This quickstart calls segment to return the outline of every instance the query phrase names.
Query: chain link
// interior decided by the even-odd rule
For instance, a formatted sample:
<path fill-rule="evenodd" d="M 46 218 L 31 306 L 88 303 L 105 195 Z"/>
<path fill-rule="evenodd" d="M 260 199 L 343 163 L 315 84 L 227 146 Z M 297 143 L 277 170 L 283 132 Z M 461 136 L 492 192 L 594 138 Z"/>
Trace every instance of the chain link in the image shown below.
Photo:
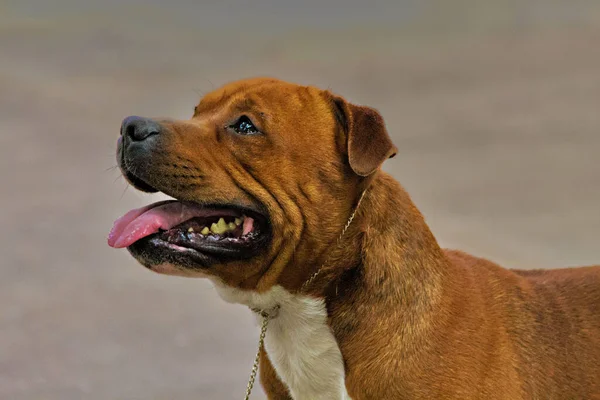
<path fill-rule="evenodd" d="M 279 305 L 273 309 L 271 313 L 266 312 L 261 310 L 253 309 L 253 311 L 258 313 L 262 317 L 260 336 L 259 335 L 258 349 L 251 372 L 247 387 L 245 396 L 244 400 L 249 400 L 254 386 L 259 366 L 261 349 L 263 348 L 265 338 L 269 321 L 275 317 L 279 308 Z"/>

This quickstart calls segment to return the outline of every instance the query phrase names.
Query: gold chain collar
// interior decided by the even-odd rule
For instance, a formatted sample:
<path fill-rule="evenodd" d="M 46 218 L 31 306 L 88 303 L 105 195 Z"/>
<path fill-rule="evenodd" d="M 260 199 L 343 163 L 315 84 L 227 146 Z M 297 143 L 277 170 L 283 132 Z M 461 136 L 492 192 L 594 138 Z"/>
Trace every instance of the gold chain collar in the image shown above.
<path fill-rule="evenodd" d="M 260 362 L 260 352 L 263 347 L 269 321 L 277 316 L 280 306 L 278 305 L 269 310 L 265 310 L 253 308 L 251 310 L 261 316 L 262 320 L 257 352 L 251 372 L 248 383 L 244 400 L 249 400 L 253 389 Z M 354 210 L 350 216 L 340 235 L 339 235 L 335 244 L 336 249 L 339 247 L 343 238 L 354 219 L 367 190 L 364 190 L 361 195 Z M 317 277 L 328 264 L 331 257 L 331 252 L 321 267 L 306 280 L 301 287 L 300 292 L 304 291 Z"/>

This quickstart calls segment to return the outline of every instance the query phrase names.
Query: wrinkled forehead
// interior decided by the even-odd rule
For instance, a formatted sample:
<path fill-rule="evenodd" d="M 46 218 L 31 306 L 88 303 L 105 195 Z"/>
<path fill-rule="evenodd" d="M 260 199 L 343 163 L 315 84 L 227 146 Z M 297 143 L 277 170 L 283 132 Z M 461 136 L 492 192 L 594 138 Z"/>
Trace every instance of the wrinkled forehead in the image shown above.
<path fill-rule="evenodd" d="M 206 95 L 200 102 L 196 108 L 196 114 L 201 115 L 212 114 L 224 112 L 259 112 L 267 116 L 304 112 L 318 108 L 326 108 L 326 102 L 321 90 L 313 87 L 303 86 L 293 84 L 272 79 L 252 79 L 231 83 Z"/>

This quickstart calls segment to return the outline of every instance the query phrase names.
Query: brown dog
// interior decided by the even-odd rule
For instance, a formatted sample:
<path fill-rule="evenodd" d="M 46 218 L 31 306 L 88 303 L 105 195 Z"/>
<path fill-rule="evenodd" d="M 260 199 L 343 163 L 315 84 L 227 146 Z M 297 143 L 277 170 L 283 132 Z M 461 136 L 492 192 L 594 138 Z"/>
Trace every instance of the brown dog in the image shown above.
<path fill-rule="evenodd" d="M 191 121 L 175 121 L 128 117 L 123 123 L 117 158 L 124 174 L 135 187 L 146 192 L 161 191 L 177 199 L 130 212 L 115 224 L 108 243 L 114 247 L 126 247 L 143 265 L 156 272 L 210 278 L 226 300 L 273 312 L 261 357 L 261 381 L 270 399 L 600 399 L 600 267 L 539 271 L 510 271 L 488 261 L 459 252 L 442 250 L 404 189 L 378 167 L 396 152 L 380 116 L 374 109 L 353 105 L 326 91 L 265 78 L 235 82 L 206 96 L 195 109 Z"/>

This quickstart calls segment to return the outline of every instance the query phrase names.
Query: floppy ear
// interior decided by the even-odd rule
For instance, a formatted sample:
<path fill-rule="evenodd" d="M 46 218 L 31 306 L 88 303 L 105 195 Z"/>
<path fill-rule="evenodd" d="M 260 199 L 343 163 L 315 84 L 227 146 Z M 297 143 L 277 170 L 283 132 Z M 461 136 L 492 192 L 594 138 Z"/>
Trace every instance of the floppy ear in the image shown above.
<path fill-rule="evenodd" d="M 347 153 L 350 166 L 357 175 L 365 177 L 377 170 L 386 159 L 394 157 L 397 153 L 397 149 L 391 140 L 387 131 L 383 118 L 375 109 L 368 107 L 354 105 L 339 97 L 333 97 L 336 116 L 344 128 L 347 138 Z"/>

